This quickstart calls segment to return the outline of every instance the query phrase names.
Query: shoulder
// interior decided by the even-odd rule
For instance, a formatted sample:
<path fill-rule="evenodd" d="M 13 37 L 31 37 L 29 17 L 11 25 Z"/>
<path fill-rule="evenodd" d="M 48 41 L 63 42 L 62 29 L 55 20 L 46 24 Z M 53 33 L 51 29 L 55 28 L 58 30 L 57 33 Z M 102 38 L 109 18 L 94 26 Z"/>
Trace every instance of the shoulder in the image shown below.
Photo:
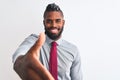
<path fill-rule="evenodd" d="M 31 34 L 26 38 L 25 39 L 25 40 L 30 41 L 36 41 L 38 39 L 38 35 L 36 34 Z"/>
<path fill-rule="evenodd" d="M 26 38 L 29 38 L 38 39 L 38 35 L 36 34 L 31 34 Z"/>
<path fill-rule="evenodd" d="M 29 36 L 24 39 L 24 40 L 20 45 L 20 46 L 24 45 L 28 46 L 26 45 L 32 45 L 37 41 L 38 37 L 38 35 L 34 34 L 30 34 Z"/>

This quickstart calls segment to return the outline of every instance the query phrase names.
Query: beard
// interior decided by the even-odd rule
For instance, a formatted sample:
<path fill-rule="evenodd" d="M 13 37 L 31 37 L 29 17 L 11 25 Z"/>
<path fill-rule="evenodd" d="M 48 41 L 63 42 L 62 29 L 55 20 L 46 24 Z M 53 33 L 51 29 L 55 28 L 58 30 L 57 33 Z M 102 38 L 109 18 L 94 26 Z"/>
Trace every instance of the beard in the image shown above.
<path fill-rule="evenodd" d="M 59 39 L 63 31 L 63 27 L 61 28 L 56 28 L 59 30 L 58 34 L 52 33 L 51 34 L 50 29 L 53 29 L 53 27 L 47 28 L 45 26 L 45 33 L 50 39 L 55 40 Z"/>

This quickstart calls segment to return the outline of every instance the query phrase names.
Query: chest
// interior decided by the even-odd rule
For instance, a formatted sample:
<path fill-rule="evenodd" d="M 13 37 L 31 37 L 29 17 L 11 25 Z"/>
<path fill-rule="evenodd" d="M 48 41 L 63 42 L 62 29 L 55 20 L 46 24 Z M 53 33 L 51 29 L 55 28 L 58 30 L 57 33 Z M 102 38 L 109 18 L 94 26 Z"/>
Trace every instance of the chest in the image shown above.
<path fill-rule="evenodd" d="M 71 68 L 73 60 L 74 60 L 74 55 L 72 54 L 74 54 L 71 50 L 61 47 L 57 47 L 57 54 L 58 68 L 58 73 L 63 73 L 70 72 L 70 68 Z M 43 65 L 49 70 L 49 66 L 50 52 L 50 47 L 49 46 L 47 47 L 43 47 L 40 52 L 40 60 Z"/>

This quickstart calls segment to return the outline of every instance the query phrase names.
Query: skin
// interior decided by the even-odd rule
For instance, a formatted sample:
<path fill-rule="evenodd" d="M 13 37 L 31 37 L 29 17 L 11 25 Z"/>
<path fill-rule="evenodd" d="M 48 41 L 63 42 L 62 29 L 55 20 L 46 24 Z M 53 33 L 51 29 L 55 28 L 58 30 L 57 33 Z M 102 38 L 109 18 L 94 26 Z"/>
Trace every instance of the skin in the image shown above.
<path fill-rule="evenodd" d="M 39 52 L 41 48 L 45 41 L 45 34 L 43 33 L 42 32 L 39 36 L 38 40 L 36 42 L 30 49 L 26 54 L 27 55 L 19 56 L 17 59 L 14 64 L 14 69 L 19 76 L 20 76 L 22 80 L 54 80 L 54 79 L 47 69 L 45 68 L 39 60 L 40 56 Z M 45 16 L 43 23 L 44 21 L 44 25 L 47 30 L 48 29 L 49 32 L 53 34 L 54 35 L 58 35 L 58 34 L 63 26 L 64 26 L 64 22 L 63 17 L 60 12 L 52 11 L 51 12 L 47 12 L 46 17 Z M 56 39 L 56 40 L 60 38 L 60 36 Z M 50 29 L 47 28 L 52 28 Z"/>
<path fill-rule="evenodd" d="M 62 30 L 62 29 L 64 26 L 65 21 L 64 20 L 62 15 L 61 12 L 53 11 L 46 13 L 46 17 L 45 17 L 43 22 L 45 27 L 45 30 L 52 34 L 53 35 L 59 35 Z M 58 36 L 55 40 L 58 40 L 61 36 L 62 35 Z"/>

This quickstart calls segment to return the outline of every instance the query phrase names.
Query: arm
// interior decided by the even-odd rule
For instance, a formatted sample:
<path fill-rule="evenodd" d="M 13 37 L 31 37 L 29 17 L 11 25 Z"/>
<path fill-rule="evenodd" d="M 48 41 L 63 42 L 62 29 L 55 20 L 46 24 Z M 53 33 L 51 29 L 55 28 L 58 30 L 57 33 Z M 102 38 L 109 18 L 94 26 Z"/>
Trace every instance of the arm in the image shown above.
<path fill-rule="evenodd" d="M 82 74 L 81 65 L 80 54 L 78 50 L 76 50 L 76 51 L 75 55 L 76 53 L 74 60 L 70 69 L 70 72 L 71 80 L 83 80 Z"/>
<path fill-rule="evenodd" d="M 39 58 L 39 52 L 45 40 L 45 35 L 42 33 L 39 37 L 35 44 L 31 47 L 25 55 L 19 56 L 16 60 L 14 64 L 14 69 L 19 76 L 20 76 L 22 80 L 54 80 L 53 78 L 47 69 L 40 63 Z"/>

